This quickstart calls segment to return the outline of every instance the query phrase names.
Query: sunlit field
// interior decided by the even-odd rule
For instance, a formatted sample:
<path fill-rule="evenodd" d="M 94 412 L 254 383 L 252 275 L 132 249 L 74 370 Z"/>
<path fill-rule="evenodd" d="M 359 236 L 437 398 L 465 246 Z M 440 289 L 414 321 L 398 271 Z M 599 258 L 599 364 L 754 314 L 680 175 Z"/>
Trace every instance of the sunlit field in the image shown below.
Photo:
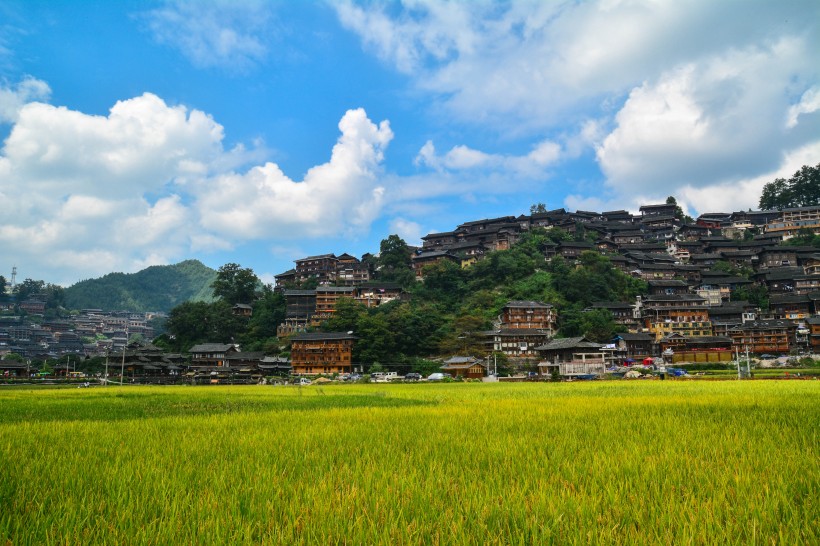
<path fill-rule="evenodd" d="M 820 381 L 598 382 L 567 384 L 442 384 L 221 387 L 104 387 L 56 390 L 0 389 L 0 541 L 12 544 L 235 544 L 248 543 L 447 544 L 508 543 L 820 544 Z"/>

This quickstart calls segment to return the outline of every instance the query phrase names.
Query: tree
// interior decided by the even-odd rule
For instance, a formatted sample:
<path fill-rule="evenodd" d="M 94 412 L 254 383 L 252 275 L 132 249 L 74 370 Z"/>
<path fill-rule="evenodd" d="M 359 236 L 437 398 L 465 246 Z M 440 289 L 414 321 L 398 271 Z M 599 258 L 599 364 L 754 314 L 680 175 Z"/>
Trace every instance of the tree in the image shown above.
<path fill-rule="evenodd" d="M 251 304 L 257 298 L 257 289 L 260 283 L 259 279 L 250 268 L 243 268 L 235 263 L 228 263 L 219 268 L 216 278 L 212 284 L 213 294 L 215 298 L 221 299 L 231 305 L 239 303 Z"/>
<path fill-rule="evenodd" d="M 820 204 L 820 164 L 814 167 L 804 166 L 788 180 L 778 178 L 771 182 L 764 185 L 759 202 L 759 207 L 765 210 L 774 209 L 781 210 L 785 208 L 796 207 L 814 206 Z"/>
<path fill-rule="evenodd" d="M 1 275 L 0 276 L 0 300 L 4 299 L 6 295 L 6 291 L 7 281 L 5 277 Z"/>
<path fill-rule="evenodd" d="M 680 221 L 688 223 L 692 223 L 695 221 L 689 216 L 684 214 L 682 209 L 677 203 L 677 199 L 673 196 L 669 196 L 666 200 L 666 204 L 672 205 L 672 204 L 676 205 L 674 217 Z"/>
<path fill-rule="evenodd" d="M 547 211 L 546 205 L 543 203 L 539 202 L 530 206 L 530 214 L 546 213 Z"/>
<path fill-rule="evenodd" d="M 387 282 L 395 282 L 406 287 L 412 284 L 415 280 L 415 276 L 412 270 L 411 252 L 409 247 L 404 240 L 397 235 L 394 234 L 381 241 L 378 262 L 378 276 L 380 280 Z"/>

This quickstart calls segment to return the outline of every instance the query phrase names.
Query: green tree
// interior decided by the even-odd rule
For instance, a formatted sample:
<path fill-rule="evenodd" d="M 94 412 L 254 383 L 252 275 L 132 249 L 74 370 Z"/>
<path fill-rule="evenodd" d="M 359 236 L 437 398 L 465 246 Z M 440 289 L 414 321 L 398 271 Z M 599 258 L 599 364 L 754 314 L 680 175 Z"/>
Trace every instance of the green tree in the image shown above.
<path fill-rule="evenodd" d="M 687 223 L 694 223 L 694 219 L 689 216 L 684 214 L 682 209 L 677 203 L 677 199 L 673 196 L 669 196 L 666 200 L 666 204 L 672 205 L 673 203 L 676 207 L 674 215 L 677 220 Z"/>
<path fill-rule="evenodd" d="M 530 214 L 546 213 L 547 212 L 547 208 L 545 204 L 540 202 L 530 206 Z"/>
<path fill-rule="evenodd" d="M 284 321 L 286 312 L 286 302 L 284 296 L 280 293 L 274 292 L 271 286 L 267 285 L 263 288 L 261 297 L 255 302 L 252 316 L 248 322 L 246 331 L 241 337 L 243 346 L 247 350 L 256 351 L 261 350 L 267 353 L 278 353 L 277 328 Z"/>
<path fill-rule="evenodd" d="M 404 240 L 397 235 L 393 234 L 381 241 L 379 255 L 377 263 L 379 280 L 387 282 L 395 282 L 405 287 L 412 285 L 415 281 L 415 276 L 412 270 L 411 252 L 409 247 Z"/>
<path fill-rule="evenodd" d="M 761 210 L 774 209 L 781 210 L 785 208 L 795 207 L 814 206 L 820 204 L 820 163 L 816 166 L 804 166 L 799 170 L 788 180 L 778 178 L 764 186 L 759 203 Z"/>
<path fill-rule="evenodd" d="M 259 279 L 250 268 L 243 268 L 239 265 L 235 263 L 228 263 L 219 268 L 216 278 L 212 284 L 213 294 L 215 298 L 219 298 L 231 305 L 239 303 L 249 304 L 255 301 L 260 283 Z"/>
<path fill-rule="evenodd" d="M 6 278 L 4 276 L 0 275 L 0 300 L 4 300 L 6 296 L 7 282 Z"/>

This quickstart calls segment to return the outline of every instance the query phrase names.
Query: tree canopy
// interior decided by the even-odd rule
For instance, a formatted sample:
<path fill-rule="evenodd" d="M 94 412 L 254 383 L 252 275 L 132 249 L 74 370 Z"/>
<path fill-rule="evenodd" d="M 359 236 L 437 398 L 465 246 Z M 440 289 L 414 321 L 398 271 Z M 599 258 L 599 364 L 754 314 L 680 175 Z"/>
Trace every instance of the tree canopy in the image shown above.
<path fill-rule="evenodd" d="M 759 203 L 759 207 L 764 210 L 789 208 L 820 205 L 820 163 L 816 166 L 804 166 L 799 170 L 788 180 L 778 178 L 764 186 Z"/>
<path fill-rule="evenodd" d="M 257 298 L 257 289 L 260 285 L 260 281 L 251 268 L 242 268 L 239 264 L 233 263 L 228 263 L 219 268 L 217 272 L 216 278 L 211 285 L 214 297 L 222 300 L 231 305 L 239 303 L 250 304 Z"/>

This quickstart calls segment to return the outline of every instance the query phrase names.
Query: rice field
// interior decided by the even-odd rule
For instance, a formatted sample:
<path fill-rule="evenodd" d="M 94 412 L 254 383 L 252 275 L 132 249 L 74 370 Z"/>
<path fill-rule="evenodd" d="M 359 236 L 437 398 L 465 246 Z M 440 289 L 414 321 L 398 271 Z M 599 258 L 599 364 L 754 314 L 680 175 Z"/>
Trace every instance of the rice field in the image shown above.
<path fill-rule="evenodd" d="M 115 387 L 63 390 L 0 389 L 0 541 L 12 544 L 546 544 L 820 544 L 820 381 L 631 382 L 621 381 L 566 384 L 480 384 L 334 385 L 319 387 Z"/>

